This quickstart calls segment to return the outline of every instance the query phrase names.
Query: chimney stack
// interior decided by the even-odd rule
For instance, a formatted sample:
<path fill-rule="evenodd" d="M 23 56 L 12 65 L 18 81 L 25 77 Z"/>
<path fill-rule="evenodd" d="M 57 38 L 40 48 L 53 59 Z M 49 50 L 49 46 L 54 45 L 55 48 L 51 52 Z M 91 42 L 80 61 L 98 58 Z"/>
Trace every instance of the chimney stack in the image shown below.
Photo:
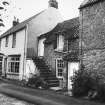
<path fill-rule="evenodd" d="M 55 0 L 49 0 L 49 7 L 53 7 L 57 9 L 58 9 L 58 2 Z"/>
<path fill-rule="evenodd" d="M 15 26 L 19 23 L 19 19 L 16 19 L 16 17 L 14 15 L 13 26 Z"/>

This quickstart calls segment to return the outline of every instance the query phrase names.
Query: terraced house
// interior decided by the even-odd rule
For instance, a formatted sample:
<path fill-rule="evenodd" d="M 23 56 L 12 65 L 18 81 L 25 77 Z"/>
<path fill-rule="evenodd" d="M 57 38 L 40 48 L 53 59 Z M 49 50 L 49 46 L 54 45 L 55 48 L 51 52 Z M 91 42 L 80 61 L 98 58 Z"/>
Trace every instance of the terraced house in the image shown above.
<path fill-rule="evenodd" d="M 26 79 L 27 81 L 29 77 L 33 74 L 40 74 L 41 77 L 43 77 L 50 87 L 58 87 L 56 86 L 70 90 L 72 87 L 71 77 L 72 77 L 75 71 L 79 69 L 79 21 L 79 17 L 62 22 L 63 20 L 58 11 L 58 3 L 54 0 L 50 0 L 49 3 L 49 8 L 32 17 L 25 21 L 21 23 L 20 24 L 16 18 L 13 22 L 13 27 L 6 32 L 0 36 L 0 66 L 1 74 L 7 78 L 21 80 Z"/>
<path fill-rule="evenodd" d="M 59 87 L 64 88 L 70 90 L 72 87 L 71 77 L 72 77 L 75 71 L 79 69 L 79 18 L 77 17 L 63 22 L 58 24 L 53 30 L 39 37 L 39 40 L 43 40 L 46 36 L 46 40 L 44 42 L 44 46 L 45 46 L 44 50 L 44 55 L 43 57 L 46 62 L 50 67 L 54 74 L 55 74 L 59 81 Z"/>
<path fill-rule="evenodd" d="M 58 2 L 57 4 L 56 0 L 50 0 L 48 9 L 44 10 L 36 15 L 28 19 L 21 23 L 18 22 L 18 19 L 15 18 L 13 22 L 13 27 L 0 36 L 0 71 L 2 75 L 2 76 L 6 76 L 6 78 L 22 80 L 23 79 L 28 79 L 32 73 L 36 73 L 39 72 L 38 70 L 42 71 L 43 73 L 41 74 L 44 74 L 44 70 L 40 69 L 42 68 L 38 68 L 37 62 L 34 60 L 37 60 L 39 65 L 39 60 L 41 60 L 34 57 L 42 56 L 44 53 L 44 46 L 43 41 L 46 39 L 39 41 L 39 36 L 48 32 L 52 30 L 59 22 L 63 21 L 63 20 L 58 10 Z M 57 80 L 55 76 L 51 72 L 51 77 L 52 75 L 53 79 Z"/>

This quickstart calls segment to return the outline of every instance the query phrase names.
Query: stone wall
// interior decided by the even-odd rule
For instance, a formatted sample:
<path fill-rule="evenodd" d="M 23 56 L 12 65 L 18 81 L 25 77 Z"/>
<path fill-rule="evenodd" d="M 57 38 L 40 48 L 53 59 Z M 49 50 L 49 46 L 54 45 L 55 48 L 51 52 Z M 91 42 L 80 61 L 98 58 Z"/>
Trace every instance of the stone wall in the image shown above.
<path fill-rule="evenodd" d="M 92 70 L 97 70 L 95 71 L 102 73 L 100 74 L 105 74 L 105 0 L 104 2 L 100 2 L 96 4 L 83 8 L 80 11 L 80 36 L 81 40 L 80 38 L 81 43 L 80 47 L 82 48 L 82 53 L 83 57 L 82 59 L 83 63 L 87 69 Z"/>
<path fill-rule="evenodd" d="M 45 50 L 44 54 L 46 54 L 44 56 L 46 61 L 51 68 L 56 75 L 56 59 L 58 58 L 62 58 L 64 54 L 64 53 L 56 51 L 54 48 L 54 44 L 52 43 L 48 44 L 45 44 Z M 64 69 L 63 76 L 64 74 L 63 79 L 61 79 L 59 78 L 60 87 L 63 88 L 67 87 L 66 86 L 66 82 L 67 84 L 66 80 L 65 76 L 66 78 L 65 74 L 66 76 L 66 69 Z"/>
<path fill-rule="evenodd" d="M 58 52 L 54 49 L 53 44 L 47 44 L 49 45 L 45 45 L 45 50 L 44 54 L 46 54 L 44 56 L 46 60 L 46 63 L 47 61 L 48 65 L 50 65 L 50 66 L 54 71 L 55 73 L 56 67 L 56 59 L 58 58 L 62 58 L 63 57 L 63 53 L 62 52 Z"/>
<path fill-rule="evenodd" d="M 63 58 L 65 54 L 69 53 L 67 51 L 69 47 L 70 52 L 71 50 L 75 50 L 79 48 L 79 40 L 78 39 L 70 40 L 68 41 L 70 41 L 70 45 L 68 47 L 68 42 L 66 38 L 64 41 L 64 45 L 63 52 L 56 51 L 56 49 L 54 49 L 54 42 L 49 44 L 45 44 L 45 50 L 44 54 L 46 55 L 44 55 L 46 62 L 49 64 L 47 65 L 51 65 L 50 66 L 54 72 L 55 74 L 56 72 L 56 59 L 59 58 Z M 60 81 L 64 83 L 62 84 L 64 88 L 65 87 L 67 86 L 67 62 L 65 59 L 64 64 L 65 62 L 64 66 L 65 65 L 63 73 L 63 82 L 61 79 Z"/>

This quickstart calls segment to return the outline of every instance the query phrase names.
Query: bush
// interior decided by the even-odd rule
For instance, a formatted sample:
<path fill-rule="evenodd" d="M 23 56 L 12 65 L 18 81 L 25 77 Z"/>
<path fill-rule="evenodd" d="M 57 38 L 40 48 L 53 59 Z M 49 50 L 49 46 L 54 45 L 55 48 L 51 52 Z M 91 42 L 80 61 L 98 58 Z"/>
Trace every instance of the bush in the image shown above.
<path fill-rule="evenodd" d="M 46 81 L 44 81 L 44 79 L 39 76 L 35 75 L 33 75 L 30 79 L 29 77 L 29 81 L 28 79 L 27 85 L 35 88 L 42 88 L 47 89 L 48 87 L 48 85 Z"/>
<path fill-rule="evenodd" d="M 98 93 L 96 99 L 101 100 L 99 101 L 104 101 L 105 103 L 105 84 L 103 83 L 104 84 L 99 84 L 97 90 Z"/>
<path fill-rule="evenodd" d="M 82 67 L 82 69 L 74 73 L 76 74 L 72 77 L 72 84 L 73 82 L 72 87 L 72 92 L 73 96 L 80 97 L 81 96 L 85 96 L 89 94 L 87 93 L 91 90 L 95 90 L 97 87 L 97 83 L 95 79 L 96 78 L 91 77 L 91 74 L 85 70 L 84 71 L 84 67 Z"/>
<path fill-rule="evenodd" d="M 72 88 L 72 92 L 73 96 L 77 97 L 84 96 L 88 96 L 89 99 L 95 99 L 103 101 L 105 101 L 105 81 L 104 83 L 103 79 L 104 81 L 103 74 L 100 74 L 100 73 L 93 70 L 85 70 L 84 66 L 83 68 L 82 66 L 81 71 L 80 69 L 77 73 L 76 71 L 75 74 L 72 78 L 72 83 L 73 81 Z"/>

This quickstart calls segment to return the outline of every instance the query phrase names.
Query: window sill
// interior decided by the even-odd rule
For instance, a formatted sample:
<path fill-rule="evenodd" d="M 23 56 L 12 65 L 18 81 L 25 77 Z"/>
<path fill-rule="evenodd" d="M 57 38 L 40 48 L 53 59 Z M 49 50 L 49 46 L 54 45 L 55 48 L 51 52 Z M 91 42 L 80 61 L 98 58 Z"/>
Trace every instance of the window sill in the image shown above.
<path fill-rule="evenodd" d="M 57 76 L 58 79 L 62 79 L 63 81 L 63 76 Z"/>
<path fill-rule="evenodd" d="M 19 75 L 19 73 L 7 72 L 8 75 Z"/>
<path fill-rule="evenodd" d="M 53 51 L 58 52 L 62 52 L 64 51 L 60 49 L 56 49 Z"/>

